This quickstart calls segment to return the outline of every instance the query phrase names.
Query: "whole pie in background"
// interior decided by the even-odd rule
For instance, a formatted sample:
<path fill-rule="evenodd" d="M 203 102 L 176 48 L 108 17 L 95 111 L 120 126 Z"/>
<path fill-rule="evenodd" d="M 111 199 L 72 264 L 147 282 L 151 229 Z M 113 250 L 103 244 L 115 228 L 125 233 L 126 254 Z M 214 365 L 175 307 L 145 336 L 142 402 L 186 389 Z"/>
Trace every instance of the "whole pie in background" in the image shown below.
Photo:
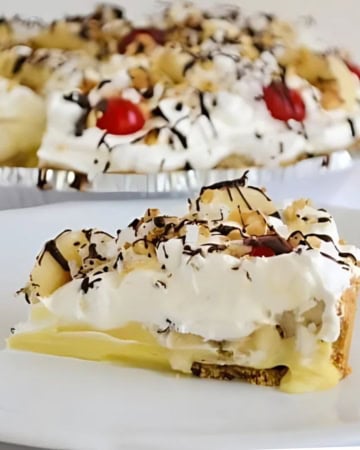
<path fill-rule="evenodd" d="M 12 103 L 9 112 L 5 106 L 0 109 L 1 131 L 4 143 L 0 153 L 0 163 L 4 165 L 36 165 L 40 167 L 69 169 L 91 176 L 104 172 L 142 173 L 196 169 L 286 166 L 316 155 L 327 155 L 339 149 L 357 149 L 360 126 L 359 83 L 360 70 L 344 51 L 326 46 L 311 36 L 311 25 L 303 20 L 296 24 L 290 24 L 271 14 L 262 13 L 246 16 L 236 6 L 202 9 L 188 2 L 175 2 L 140 26 L 127 19 L 124 10 L 103 4 L 87 15 L 67 17 L 48 24 L 39 20 L 3 19 L 0 24 L 0 104 Z M 15 139 L 20 133 L 30 139 Z"/>

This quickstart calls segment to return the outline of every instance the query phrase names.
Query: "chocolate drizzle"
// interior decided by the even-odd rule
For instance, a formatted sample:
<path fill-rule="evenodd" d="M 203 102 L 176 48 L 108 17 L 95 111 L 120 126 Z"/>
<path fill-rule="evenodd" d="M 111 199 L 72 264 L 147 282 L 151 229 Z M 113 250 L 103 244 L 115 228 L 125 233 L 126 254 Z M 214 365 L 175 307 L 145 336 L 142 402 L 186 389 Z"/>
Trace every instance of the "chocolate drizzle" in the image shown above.
<path fill-rule="evenodd" d="M 196 64 L 197 60 L 198 59 L 194 58 L 192 59 L 185 64 L 183 68 L 183 75 L 185 76 L 190 69 Z"/>
<path fill-rule="evenodd" d="M 166 250 L 165 245 L 165 243 L 162 247 L 164 255 L 164 256 L 167 260 L 169 257 L 169 256 Z"/>
<path fill-rule="evenodd" d="M 169 319 L 167 317 L 166 321 L 167 325 L 164 329 L 159 329 L 157 332 L 158 334 L 162 334 L 170 332 L 174 327 L 174 323 Z"/>
<path fill-rule="evenodd" d="M 198 91 L 200 108 L 200 114 L 206 117 L 210 124 L 214 134 L 214 136 L 217 136 L 217 132 L 213 122 L 211 118 L 210 113 L 208 109 L 205 104 L 204 94 L 202 91 Z"/>
<path fill-rule="evenodd" d="M 175 135 L 176 135 L 179 140 L 181 144 L 184 149 L 187 149 L 188 147 L 187 137 L 176 128 L 176 126 L 171 126 L 173 127 L 170 127 L 171 132 Z"/>
<path fill-rule="evenodd" d="M 104 79 L 98 84 L 97 89 L 99 90 L 105 85 L 111 82 L 111 80 L 109 79 Z"/>
<path fill-rule="evenodd" d="M 229 180 L 218 182 L 208 186 L 202 187 L 200 191 L 200 197 L 207 190 L 214 190 L 227 189 L 234 188 L 239 190 L 239 187 L 245 187 L 247 182 L 248 177 L 248 173 L 249 171 L 248 170 L 244 172 L 244 173 L 240 178 L 232 180 Z"/>
<path fill-rule="evenodd" d="M 156 117 L 160 117 L 166 121 L 167 122 L 168 122 L 168 118 L 167 117 L 163 112 L 159 106 L 157 106 L 151 111 L 153 116 Z"/>
<path fill-rule="evenodd" d="M 12 70 L 12 74 L 14 75 L 20 72 L 25 62 L 27 61 L 28 57 L 24 55 L 20 55 L 16 60 L 13 66 Z"/>
<path fill-rule="evenodd" d="M 242 199 L 247 207 L 250 209 L 253 209 L 251 205 L 247 200 L 242 191 L 238 185 L 235 186 L 235 187 L 239 194 Z"/>
<path fill-rule="evenodd" d="M 107 173 L 109 170 L 111 165 L 110 161 L 107 161 L 104 166 L 103 171 L 103 173 Z"/>
<path fill-rule="evenodd" d="M 74 132 L 75 136 L 78 137 L 82 136 L 85 129 L 88 116 L 91 110 L 91 106 L 87 95 L 79 92 L 73 92 L 63 96 L 64 100 L 69 101 L 75 103 L 83 110 L 80 116 L 76 122 Z"/>
<path fill-rule="evenodd" d="M 354 139 L 357 135 L 356 130 L 354 122 L 351 118 L 347 118 L 347 121 L 349 125 L 351 133 L 351 135 Z"/>
<path fill-rule="evenodd" d="M 218 252 L 222 252 L 227 249 L 227 245 L 214 243 L 206 243 L 201 245 L 203 246 L 201 247 L 207 247 L 207 252 L 211 254 L 211 253 Z"/>
<path fill-rule="evenodd" d="M 193 257 L 197 255 L 203 256 L 203 253 L 201 248 L 198 248 L 192 249 L 190 245 L 184 245 L 183 250 L 183 254 L 186 255 Z"/>
<path fill-rule="evenodd" d="M 241 233 L 242 235 L 242 230 L 239 228 L 235 226 L 232 226 L 220 224 L 211 230 L 211 233 L 214 234 L 219 234 L 225 236 L 229 235 L 231 232 L 236 231 Z"/>
<path fill-rule="evenodd" d="M 88 256 L 86 259 L 95 259 L 101 261 L 106 261 L 106 258 L 97 252 L 96 245 L 95 243 L 91 243 L 89 246 L 88 251 L 89 251 Z"/>
<path fill-rule="evenodd" d="M 288 238 L 289 242 L 292 238 L 296 238 L 298 241 L 298 245 L 305 245 L 309 251 L 310 250 L 313 249 L 308 240 L 310 238 L 316 238 L 324 242 L 329 243 L 333 245 L 334 249 L 338 254 L 340 258 L 347 259 L 351 259 L 353 263 L 357 263 L 357 258 L 352 253 L 346 252 L 341 252 L 337 245 L 335 243 L 331 236 L 325 234 L 311 233 L 304 235 L 299 231 L 294 231 Z M 339 264 L 343 266 L 349 266 L 349 264 L 342 260 L 338 260 L 332 256 L 324 252 L 321 252 L 322 255 L 331 259 Z"/>
<path fill-rule="evenodd" d="M 90 281 L 90 277 L 86 276 L 82 281 L 80 287 L 80 288 L 84 294 L 87 294 L 89 290 L 94 288 L 96 284 L 102 280 L 102 278 L 94 278 L 94 279 Z"/>
<path fill-rule="evenodd" d="M 320 223 L 326 223 L 331 222 L 331 218 L 327 217 L 321 217 L 317 219 L 317 222 Z"/>

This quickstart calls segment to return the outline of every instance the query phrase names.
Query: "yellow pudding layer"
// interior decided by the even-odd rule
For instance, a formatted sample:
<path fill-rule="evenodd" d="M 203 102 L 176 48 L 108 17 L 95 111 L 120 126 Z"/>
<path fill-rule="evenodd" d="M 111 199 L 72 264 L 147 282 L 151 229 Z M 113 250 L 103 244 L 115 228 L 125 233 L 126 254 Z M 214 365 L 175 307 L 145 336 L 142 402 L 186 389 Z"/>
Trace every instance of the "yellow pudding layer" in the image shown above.
<path fill-rule="evenodd" d="M 297 351 L 294 337 L 282 338 L 274 327 L 264 326 L 248 337 L 239 341 L 222 343 L 222 349 L 227 351 L 219 351 L 219 344 L 213 341 L 206 342 L 199 336 L 182 334 L 170 331 L 166 346 L 140 323 L 130 323 L 123 327 L 115 330 L 94 330 L 84 326 L 57 326 L 29 332 L 20 332 L 13 335 L 7 340 L 8 348 L 33 352 L 91 360 L 116 362 L 132 366 L 151 368 L 157 370 L 175 370 L 185 373 L 191 373 L 192 362 L 198 362 L 214 364 L 241 365 L 239 355 L 249 355 L 253 352 L 263 352 L 264 356 L 260 361 L 248 367 L 264 369 L 285 365 L 289 370 L 281 380 L 280 389 L 285 392 L 296 393 L 327 389 L 336 385 L 342 376 L 334 365 L 331 357 L 333 349 L 331 343 L 318 342 L 310 357 L 306 359 Z M 32 323 L 44 321 L 50 315 L 43 305 L 32 305 Z"/>

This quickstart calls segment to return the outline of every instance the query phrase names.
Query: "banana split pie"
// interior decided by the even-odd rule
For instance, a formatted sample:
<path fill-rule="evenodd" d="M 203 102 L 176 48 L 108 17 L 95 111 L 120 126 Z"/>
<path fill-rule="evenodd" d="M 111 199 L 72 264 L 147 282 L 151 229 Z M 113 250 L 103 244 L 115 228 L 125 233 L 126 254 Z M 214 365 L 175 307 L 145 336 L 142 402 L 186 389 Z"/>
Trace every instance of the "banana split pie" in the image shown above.
<path fill-rule="evenodd" d="M 17 325 L 8 340 L 8 348 L 99 361 L 112 361 L 164 371 L 171 370 L 204 378 L 237 379 L 260 385 L 275 386 L 286 392 L 304 392 L 332 388 L 351 371 L 348 361 L 360 275 L 359 262 L 360 250 L 340 240 L 334 218 L 325 209 L 318 209 L 305 199 L 295 201 L 283 209 L 278 209 L 262 189 L 247 185 L 246 173 L 242 178 L 204 187 L 196 199 L 190 200 L 187 213 L 182 216 L 168 216 L 155 209 L 149 209 L 114 236 L 98 229 L 66 230 L 46 243 L 36 260 L 28 282 L 21 292 L 29 304 L 30 315 L 28 321 Z"/>

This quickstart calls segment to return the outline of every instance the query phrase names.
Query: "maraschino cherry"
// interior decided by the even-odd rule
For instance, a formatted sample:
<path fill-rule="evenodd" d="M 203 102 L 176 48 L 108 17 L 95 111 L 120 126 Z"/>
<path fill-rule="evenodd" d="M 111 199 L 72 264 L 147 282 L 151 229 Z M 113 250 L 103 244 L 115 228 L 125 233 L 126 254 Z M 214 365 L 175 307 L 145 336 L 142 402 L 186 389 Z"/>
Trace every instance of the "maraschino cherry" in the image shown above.
<path fill-rule="evenodd" d="M 118 53 L 125 53 L 127 47 L 141 34 L 145 34 L 149 36 L 159 45 L 163 45 L 165 41 L 165 33 L 163 30 L 153 27 L 147 28 L 136 28 L 132 30 L 122 38 L 118 45 Z"/>
<path fill-rule="evenodd" d="M 304 120 L 306 112 L 305 105 L 301 97 L 300 93 L 296 90 L 288 88 L 284 82 L 280 81 L 273 81 L 271 84 L 263 89 L 263 95 L 267 108 L 272 116 L 273 117 L 279 120 L 286 121 L 293 119 L 300 122 Z"/>
<path fill-rule="evenodd" d="M 250 253 L 250 256 L 257 257 L 270 257 L 275 256 L 275 252 L 270 248 L 266 246 L 255 246 L 257 247 L 253 247 Z"/>
<path fill-rule="evenodd" d="M 360 66 L 348 61 L 345 62 L 349 70 L 353 73 L 360 79 Z"/>
<path fill-rule="evenodd" d="M 98 128 L 105 130 L 111 134 L 118 135 L 125 135 L 134 133 L 142 129 L 145 123 L 145 119 L 140 107 L 128 100 L 118 97 L 120 98 L 109 98 L 106 102 L 106 108 L 102 116 L 98 119 L 96 124 Z"/>

